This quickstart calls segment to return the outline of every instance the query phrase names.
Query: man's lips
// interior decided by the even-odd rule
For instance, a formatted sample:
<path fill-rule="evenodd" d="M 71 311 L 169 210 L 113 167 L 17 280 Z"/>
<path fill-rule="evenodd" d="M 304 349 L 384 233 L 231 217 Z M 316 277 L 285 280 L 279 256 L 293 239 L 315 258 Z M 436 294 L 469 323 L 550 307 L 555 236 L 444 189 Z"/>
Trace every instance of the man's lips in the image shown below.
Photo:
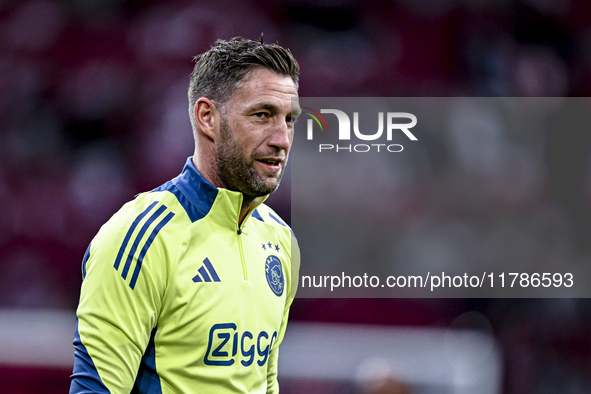
<path fill-rule="evenodd" d="M 281 167 L 283 163 L 283 159 L 276 157 L 268 157 L 264 158 L 260 158 L 256 159 L 256 161 L 263 165 L 266 168 L 272 171 L 278 171 Z"/>

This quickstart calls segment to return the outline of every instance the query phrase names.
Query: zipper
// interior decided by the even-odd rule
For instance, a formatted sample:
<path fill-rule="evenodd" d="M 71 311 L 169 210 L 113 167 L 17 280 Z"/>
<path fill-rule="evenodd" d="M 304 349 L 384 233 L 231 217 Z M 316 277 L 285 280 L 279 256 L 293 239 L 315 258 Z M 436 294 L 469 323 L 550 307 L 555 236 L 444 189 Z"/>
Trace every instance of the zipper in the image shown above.
<path fill-rule="evenodd" d="M 236 230 L 236 234 L 237 232 L 239 250 L 241 261 L 243 273 L 243 277 L 244 281 L 248 281 L 248 275 L 245 257 L 242 242 L 242 234 L 246 234 L 242 229 L 242 227 L 250 217 L 254 211 L 253 209 L 247 213 L 241 224 L 239 224 L 237 220 L 236 225 L 237 225 Z M 242 200 L 241 198 L 241 202 L 239 207 L 241 206 Z M 240 212 L 240 207 L 237 211 Z"/>
<path fill-rule="evenodd" d="M 244 281 L 248 281 L 248 275 L 247 270 L 246 263 L 243 250 L 242 239 L 241 235 L 243 232 L 242 230 L 239 226 L 237 232 L 239 250 L 241 261 L 243 273 L 243 277 Z"/>

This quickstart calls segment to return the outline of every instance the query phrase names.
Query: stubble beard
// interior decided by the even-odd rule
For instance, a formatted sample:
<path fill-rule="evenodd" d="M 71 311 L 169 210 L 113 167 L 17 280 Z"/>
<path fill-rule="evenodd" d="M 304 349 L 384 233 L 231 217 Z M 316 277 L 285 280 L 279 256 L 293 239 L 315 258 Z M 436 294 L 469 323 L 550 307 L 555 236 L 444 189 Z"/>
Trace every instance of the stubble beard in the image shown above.
<path fill-rule="evenodd" d="M 252 199 L 270 194 L 278 188 L 284 171 L 284 164 L 282 166 L 279 174 L 275 176 L 277 180 L 276 184 L 268 184 L 263 177 L 257 173 L 254 166 L 256 158 L 252 157 L 248 159 L 244 157 L 242 148 L 238 145 L 228 124 L 224 116 L 221 117 L 220 142 L 217 146 L 216 155 L 217 165 L 220 179 L 228 190 L 243 192 L 245 197 Z"/>

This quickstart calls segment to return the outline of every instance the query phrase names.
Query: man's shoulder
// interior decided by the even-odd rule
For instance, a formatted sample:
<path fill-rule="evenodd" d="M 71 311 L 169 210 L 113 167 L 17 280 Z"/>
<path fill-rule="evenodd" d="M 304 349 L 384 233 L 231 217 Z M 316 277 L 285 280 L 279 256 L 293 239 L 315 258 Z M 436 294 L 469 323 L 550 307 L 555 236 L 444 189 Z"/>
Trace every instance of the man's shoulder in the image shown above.
<path fill-rule="evenodd" d="M 107 239 L 114 237 L 119 238 L 127 231 L 156 231 L 161 233 L 165 233 L 183 231 L 186 227 L 192 223 L 185 210 L 178 200 L 173 194 L 166 191 L 160 191 L 154 190 L 136 195 L 134 199 L 124 204 L 101 228 L 98 235 L 107 235 Z"/>
<path fill-rule="evenodd" d="M 283 267 L 286 273 L 286 276 L 289 282 L 289 291 L 293 298 L 297 287 L 297 276 L 299 272 L 300 260 L 300 252 L 297 239 L 290 226 L 271 208 L 265 204 L 261 204 L 253 214 L 256 217 L 262 222 L 266 223 L 278 237 L 278 241 L 283 245 L 283 250 L 286 254 L 287 260 L 285 260 Z"/>
<path fill-rule="evenodd" d="M 119 276 L 128 281 L 130 287 L 134 289 L 137 279 L 141 278 L 140 273 L 147 265 L 152 270 L 164 270 L 167 265 L 161 262 L 173 262 L 186 229 L 191 224 L 182 207 L 177 206 L 174 199 L 166 193 L 157 193 L 147 192 L 139 194 L 132 200 L 122 206 L 100 229 L 91 242 L 83 263 L 83 276 L 86 281 L 87 273 L 93 272 L 98 273 L 90 276 L 115 278 Z M 120 273 L 113 276 L 113 272 Z"/>
<path fill-rule="evenodd" d="M 257 208 L 253 213 L 253 217 L 257 218 L 259 221 L 263 222 L 281 232 L 285 232 L 287 234 L 291 233 L 293 236 L 293 232 L 290 226 L 282 219 L 280 215 L 275 212 L 272 208 L 267 205 L 263 203 L 257 207 Z"/>

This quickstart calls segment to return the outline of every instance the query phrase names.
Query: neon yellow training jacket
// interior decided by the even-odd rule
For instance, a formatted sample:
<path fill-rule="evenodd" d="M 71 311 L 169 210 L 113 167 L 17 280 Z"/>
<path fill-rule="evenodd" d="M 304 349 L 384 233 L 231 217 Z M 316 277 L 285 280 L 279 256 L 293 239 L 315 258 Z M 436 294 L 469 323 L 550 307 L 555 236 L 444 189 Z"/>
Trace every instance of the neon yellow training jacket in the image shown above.
<path fill-rule="evenodd" d="M 157 189 L 139 195 L 120 209 L 100 230 L 89 246 L 83 261 L 83 276 L 75 339 L 75 361 L 70 393 L 213 393 L 278 393 L 277 366 L 278 347 L 283 337 L 298 275 L 299 249 L 289 227 L 266 205 L 260 204 L 238 227 L 238 220 L 242 199 L 242 193 L 216 188 L 201 176 L 189 158 L 181 174 Z"/>

